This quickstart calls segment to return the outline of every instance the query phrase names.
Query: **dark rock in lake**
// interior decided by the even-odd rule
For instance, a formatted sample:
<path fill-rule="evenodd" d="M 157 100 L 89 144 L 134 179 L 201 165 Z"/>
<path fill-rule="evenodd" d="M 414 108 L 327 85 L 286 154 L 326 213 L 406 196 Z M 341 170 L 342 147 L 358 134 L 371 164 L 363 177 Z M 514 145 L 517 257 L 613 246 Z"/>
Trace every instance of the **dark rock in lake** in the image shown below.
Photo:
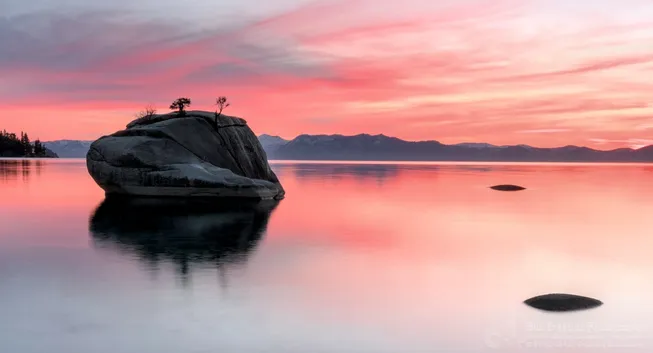
<path fill-rule="evenodd" d="M 519 191 L 527 189 L 523 187 L 516 185 L 504 184 L 502 185 L 497 185 L 490 187 L 491 189 L 501 191 Z"/>
<path fill-rule="evenodd" d="M 596 299 L 577 295 L 556 293 L 538 296 L 526 300 L 524 303 L 534 308 L 547 311 L 563 312 L 589 309 L 597 307 L 603 304 L 602 302 Z"/>
<path fill-rule="evenodd" d="M 283 198 L 285 191 L 268 163 L 266 154 L 258 139 L 242 118 L 220 115 L 215 122 L 215 112 L 189 111 L 183 116 L 173 113 L 142 118 L 129 123 L 126 129 L 101 138 L 92 143 L 86 157 L 88 171 L 95 181 L 108 194 L 119 194 L 135 196 L 206 197 L 273 199 Z"/>

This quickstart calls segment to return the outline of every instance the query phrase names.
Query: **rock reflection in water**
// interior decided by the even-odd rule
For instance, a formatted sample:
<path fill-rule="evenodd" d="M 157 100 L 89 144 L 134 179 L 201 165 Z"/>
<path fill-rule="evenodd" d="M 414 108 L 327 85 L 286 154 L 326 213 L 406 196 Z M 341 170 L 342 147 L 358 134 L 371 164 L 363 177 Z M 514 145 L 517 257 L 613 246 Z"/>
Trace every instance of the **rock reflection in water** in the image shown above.
<path fill-rule="evenodd" d="M 102 248 L 114 248 L 124 253 L 133 254 L 156 269 L 161 261 L 176 263 L 182 278 L 186 281 L 189 274 L 190 266 L 194 264 L 212 264 L 220 270 L 224 264 L 243 262 L 255 247 L 265 231 L 270 215 L 277 205 L 278 201 L 254 201 L 226 200 L 184 201 L 172 199 L 109 197 L 100 204 L 91 217 L 89 227 L 95 246 Z"/>

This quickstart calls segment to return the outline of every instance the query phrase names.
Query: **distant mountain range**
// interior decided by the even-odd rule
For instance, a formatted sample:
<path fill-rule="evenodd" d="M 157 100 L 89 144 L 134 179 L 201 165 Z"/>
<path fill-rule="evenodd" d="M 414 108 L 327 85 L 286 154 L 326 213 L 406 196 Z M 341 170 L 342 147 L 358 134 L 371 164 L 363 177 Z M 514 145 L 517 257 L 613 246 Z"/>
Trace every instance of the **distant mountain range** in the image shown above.
<path fill-rule="evenodd" d="M 280 137 L 262 134 L 259 139 L 269 158 L 273 160 L 357 160 L 380 161 L 499 161 L 522 162 L 653 162 L 653 145 L 637 149 L 624 148 L 606 151 L 577 146 L 567 146 L 555 148 L 539 148 L 526 145 L 500 146 L 484 143 L 464 143 L 449 145 L 434 141 L 411 142 L 388 136 L 363 134 L 353 136 L 333 135 L 301 135 L 292 140 L 286 140 Z M 63 158 L 84 158 L 92 141 L 60 140 L 43 143 L 45 146 Z"/>
<path fill-rule="evenodd" d="M 43 142 L 43 145 L 50 150 L 54 152 L 61 158 L 85 158 L 90 146 L 93 141 L 75 140 L 57 140 L 55 141 Z"/>
<path fill-rule="evenodd" d="M 276 150 L 280 147 L 288 143 L 289 141 L 282 138 L 278 136 L 273 136 L 265 134 L 258 136 L 258 138 L 265 151 L 267 152 L 271 152 Z"/>
<path fill-rule="evenodd" d="M 484 143 L 464 143 L 448 145 L 435 141 L 412 142 L 382 135 L 359 134 L 354 136 L 332 135 L 301 135 L 289 141 L 274 136 L 262 135 L 260 139 L 269 159 L 284 160 L 358 160 L 381 161 L 498 161 L 521 162 L 653 162 L 653 145 L 637 149 L 624 148 L 606 151 L 571 145 L 557 148 L 539 148 L 526 145 L 500 146 Z"/>

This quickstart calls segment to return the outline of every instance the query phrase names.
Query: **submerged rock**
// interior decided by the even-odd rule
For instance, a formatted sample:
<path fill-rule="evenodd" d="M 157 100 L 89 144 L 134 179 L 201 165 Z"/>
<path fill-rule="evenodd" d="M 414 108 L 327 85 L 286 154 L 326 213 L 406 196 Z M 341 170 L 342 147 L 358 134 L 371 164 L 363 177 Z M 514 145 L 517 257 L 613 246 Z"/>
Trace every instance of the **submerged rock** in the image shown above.
<path fill-rule="evenodd" d="M 139 196 L 209 197 L 236 197 L 240 198 L 277 199 L 283 198 L 285 191 L 268 163 L 266 154 L 256 136 L 241 118 L 220 115 L 216 125 L 214 112 L 189 111 L 183 116 L 173 113 L 138 119 L 128 124 L 126 129 L 101 138 L 92 143 L 86 158 L 88 171 L 95 181 L 109 194 L 121 194 Z"/>
<path fill-rule="evenodd" d="M 526 188 L 516 185 L 507 184 L 503 184 L 501 185 L 497 185 L 490 187 L 491 189 L 501 191 L 518 191 L 525 190 Z"/>
<path fill-rule="evenodd" d="M 570 311 L 590 309 L 597 307 L 603 304 L 602 302 L 596 299 L 577 295 L 556 293 L 538 296 L 526 300 L 524 303 L 534 308 L 547 311 Z"/>

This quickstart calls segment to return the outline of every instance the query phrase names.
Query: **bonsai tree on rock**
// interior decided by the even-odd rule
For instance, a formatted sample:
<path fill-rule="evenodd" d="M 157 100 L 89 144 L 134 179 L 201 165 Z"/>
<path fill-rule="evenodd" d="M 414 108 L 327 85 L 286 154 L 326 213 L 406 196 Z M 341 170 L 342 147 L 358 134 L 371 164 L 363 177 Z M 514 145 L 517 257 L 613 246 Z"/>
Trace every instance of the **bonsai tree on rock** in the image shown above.
<path fill-rule="evenodd" d="M 157 113 L 157 110 L 152 105 L 148 105 L 142 110 L 135 114 L 136 118 L 147 118 L 151 117 Z"/>
<path fill-rule="evenodd" d="M 170 109 L 173 110 L 178 110 L 178 115 L 182 116 L 185 115 L 185 108 L 191 105 L 191 100 L 192 99 L 183 97 L 177 99 L 170 105 Z"/>
<path fill-rule="evenodd" d="M 221 114 L 223 110 L 229 106 L 231 105 L 227 102 L 227 98 L 224 96 L 222 96 L 216 99 L 216 105 L 218 106 L 218 110 L 216 111 L 215 118 L 215 124 L 217 128 L 217 120 L 218 118 Z"/>

